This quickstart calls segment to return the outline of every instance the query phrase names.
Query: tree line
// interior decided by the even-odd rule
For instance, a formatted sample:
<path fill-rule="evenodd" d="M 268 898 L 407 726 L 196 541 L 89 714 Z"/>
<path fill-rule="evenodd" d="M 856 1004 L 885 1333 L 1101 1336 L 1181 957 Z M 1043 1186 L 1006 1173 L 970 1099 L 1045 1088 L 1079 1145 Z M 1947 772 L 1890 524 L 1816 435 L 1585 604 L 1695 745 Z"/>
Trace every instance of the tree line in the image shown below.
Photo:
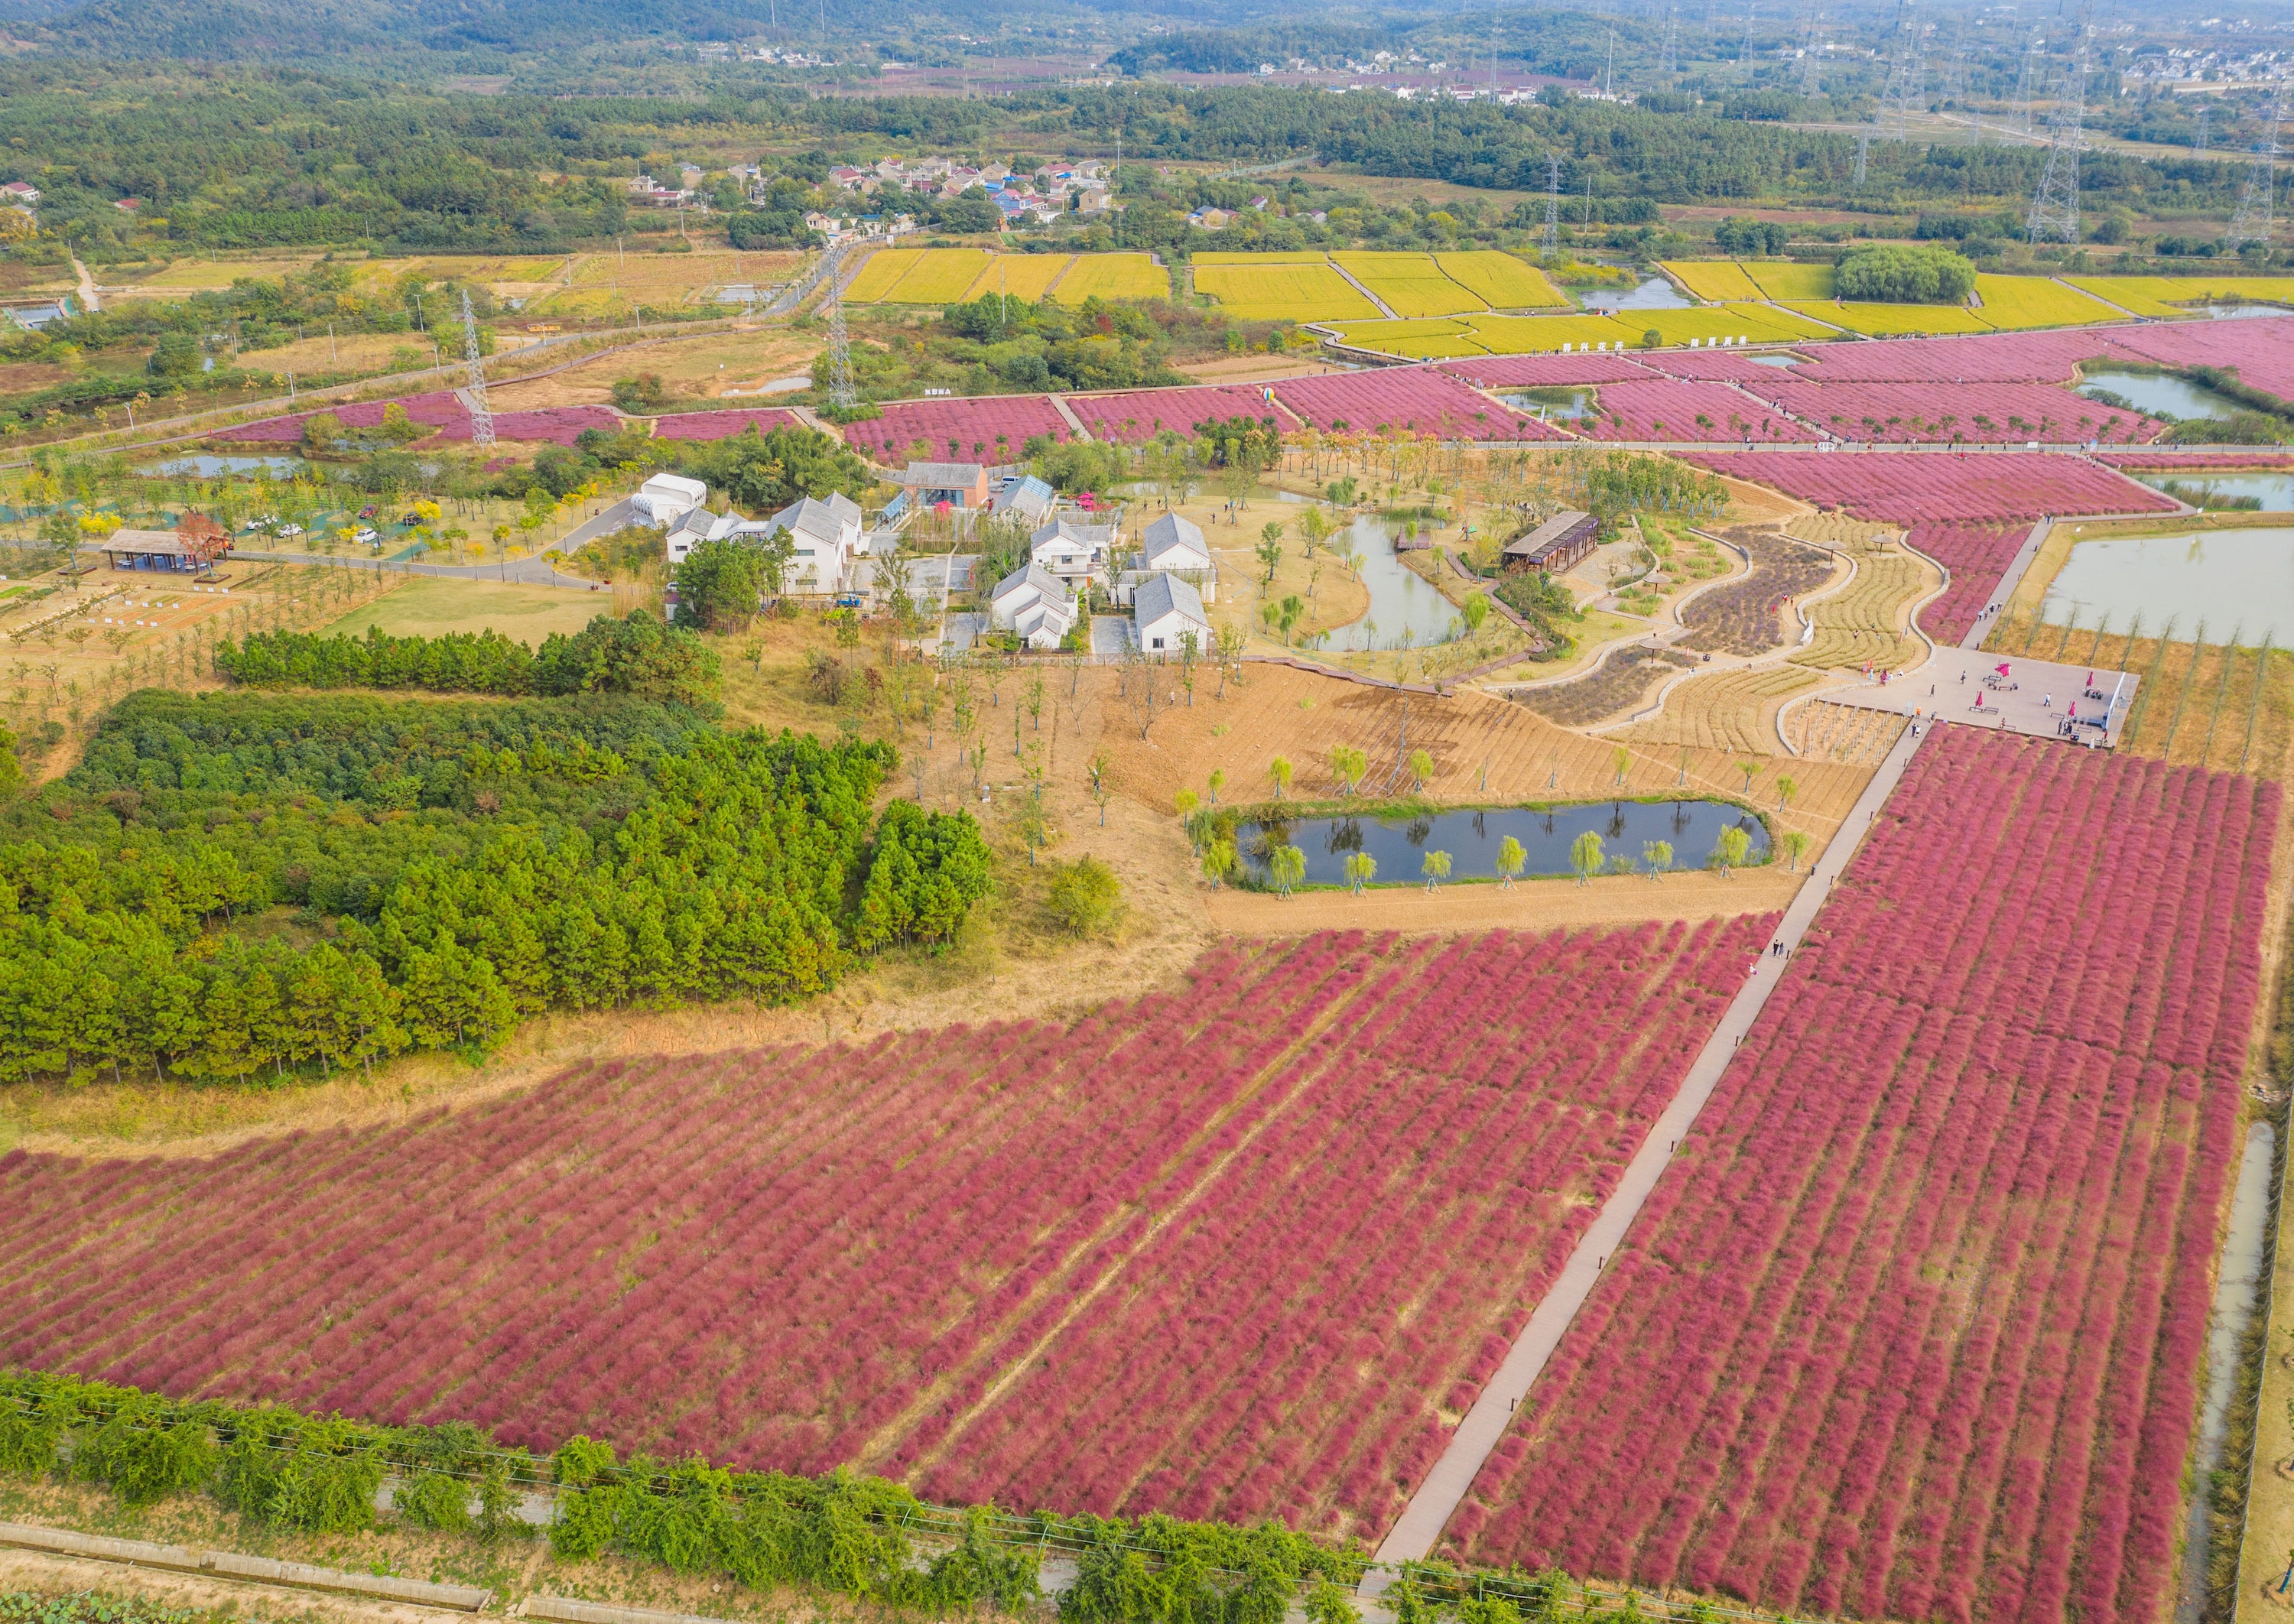
<path fill-rule="evenodd" d="M 720 657 L 694 633 L 639 610 L 622 619 L 601 614 L 579 634 L 550 633 L 539 652 L 498 631 L 395 636 L 371 626 L 364 636 L 282 630 L 250 631 L 242 639 L 219 641 L 212 656 L 216 673 L 250 687 L 374 688 L 556 696 L 586 693 L 612 693 L 690 707 L 712 705 L 720 693 Z"/>
<path fill-rule="evenodd" d="M 985 848 L 969 815 L 872 810 L 896 757 L 890 745 L 720 731 L 694 710 L 609 694 L 494 704 L 142 692 L 114 707 L 83 761 L 61 784 L 0 808 L 0 1081 L 155 1075 L 247 1084 L 359 1066 L 411 1050 L 484 1050 L 534 1011 L 743 998 L 786 1003 L 833 987 L 858 952 L 950 936 L 990 883 Z"/>

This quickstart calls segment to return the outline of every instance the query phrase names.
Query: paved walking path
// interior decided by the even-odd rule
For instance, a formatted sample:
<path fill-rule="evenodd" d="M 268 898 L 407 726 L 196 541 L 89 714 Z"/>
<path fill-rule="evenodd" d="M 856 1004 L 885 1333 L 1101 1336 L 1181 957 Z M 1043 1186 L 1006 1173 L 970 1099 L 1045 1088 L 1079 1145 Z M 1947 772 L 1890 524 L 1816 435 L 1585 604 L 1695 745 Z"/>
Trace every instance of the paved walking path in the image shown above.
<path fill-rule="evenodd" d="M 1368 1598 L 1381 1595 L 1398 1576 L 1397 1563 L 1428 1555 L 1558 1344 L 1686 1134 L 1717 1085 L 1737 1044 L 1758 1016 L 1822 905 L 1925 735 L 1906 731 L 1885 758 L 1787 910 L 1778 933 L 1787 956 L 1761 955 L 1660 1116 L 1493 1376 L 1454 1433 L 1446 1449 L 1379 1549 L 1361 1591 Z"/>

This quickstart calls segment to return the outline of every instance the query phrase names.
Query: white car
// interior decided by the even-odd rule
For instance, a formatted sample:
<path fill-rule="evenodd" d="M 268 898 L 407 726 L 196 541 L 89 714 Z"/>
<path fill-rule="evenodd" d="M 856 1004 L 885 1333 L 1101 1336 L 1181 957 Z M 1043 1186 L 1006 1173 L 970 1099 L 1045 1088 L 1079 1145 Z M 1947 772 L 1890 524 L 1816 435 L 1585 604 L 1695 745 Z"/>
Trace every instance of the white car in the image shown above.
<path fill-rule="evenodd" d="M 354 534 L 354 540 L 360 543 L 371 543 L 378 540 L 378 532 L 370 526 L 361 526 Z"/>
<path fill-rule="evenodd" d="M 305 534 L 304 528 L 300 524 L 289 524 L 280 527 L 276 532 L 280 538 L 289 539 Z"/>

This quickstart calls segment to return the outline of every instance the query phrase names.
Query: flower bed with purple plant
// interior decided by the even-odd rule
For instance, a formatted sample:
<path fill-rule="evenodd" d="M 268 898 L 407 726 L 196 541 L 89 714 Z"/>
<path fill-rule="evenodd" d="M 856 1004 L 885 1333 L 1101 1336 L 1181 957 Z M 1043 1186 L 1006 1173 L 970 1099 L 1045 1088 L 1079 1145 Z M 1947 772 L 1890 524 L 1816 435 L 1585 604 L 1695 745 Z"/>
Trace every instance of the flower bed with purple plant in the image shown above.
<path fill-rule="evenodd" d="M 1801 1615 L 1962 1621 L 2160 1620 L 2168 1612 L 2227 1174 L 2238 1161 L 2241 1089 L 2260 986 L 2276 786 L 2059 743 L 1945 726 L 1925 742 L 1799 954 L 1447 1531 L 1449 1548 L 1468 1558 L 1719 1592 Z"/>
<path fill-rule="evenodd" d="M 1042 395 L 936 398 L 885 403 L 881 417 L 844 425 L 843 433 L 851 448 L 882 465 L 899 467 L 912 460 L 1008 463 L 1020 460 L 1026 440 L 1042 434 L 1062 442 L 1076 438 L 1073 429 L 1046 397 Z"/>
<path fill-rule="evenodd" d="M 1774 922 L 1757 917 L 1696 924 L 1410 940 L 1338 933 L 1207 955 L 1180 991 L 1106 1006 L 1076 1023 L 1006 1022 L 807 1046 L 580 1067 L 525 1092 L 399 1123 L 250 1139 L 208 1157 L 93 1159 L 16 1152 L 0 1159 L 0 1361 L 126 1380 L 175 1394 L 264 1398 L 380 1420 L 467 1418 L 541 1448 L 581 1431 L 620 1446 L 810 1472 L 856 1461 L 945 1497 L 1097 1512 L 1163 1510 L 1376 1533 L 1389 1522 L 1449 1434 L 1440 1409 L 1468 1404 L 1669 1098 Z"/>
<path fill-rule="evenodd" d="M 1196 423 L 1242 417 L 1256 420 L 1271 417 L 1285 427 L 1290 426 L 1279 408 L 1265 398 L 1262 386 L 1224 385 L 1157 390 L 1141 390 L 1105 395 L 1070 395 L 1066 403 L 1094 438 L 1122 443 L 1142 443 L 1166 429 L 1189 438 Z"/>
<path fill-rule="evenodd" d="M 1509 409 L 1473 390 L 1437 367 L 1418 365 L 1278 380 L 1273 386 L 1281 404 L 1320 431 L 1376 434 L 1390 430 L 1450 440 L 1560 440 L 1567 437 L 1528 415 Z"/>

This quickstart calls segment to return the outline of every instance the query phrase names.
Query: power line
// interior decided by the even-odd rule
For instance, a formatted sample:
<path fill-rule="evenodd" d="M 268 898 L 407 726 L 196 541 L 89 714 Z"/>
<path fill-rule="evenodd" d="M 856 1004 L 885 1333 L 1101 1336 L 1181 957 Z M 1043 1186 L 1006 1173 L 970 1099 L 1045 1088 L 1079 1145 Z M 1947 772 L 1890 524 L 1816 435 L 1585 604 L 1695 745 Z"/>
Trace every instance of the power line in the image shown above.
<path fill-rule="evenodd" d="M 494 424 L 488 403 L 478 335 L 468 288 L 461 292 L 461 317 L 465 330 L 465 356 L 468 375 L 468 391 L 473 448 L 492 448 L 496 443 Z"/>
<path fill-rule="evenodd" d="M 2083 4 L 2070 62 L 2050 119 L 2047 158 L 2026 219 L 2030 241 L 2054 240 L 2075 244 L 2079 239 L 2078 161 L 2083 138 L 2084 96 L 2091 27 L 2089 4 Z"/>
<path fill-rule="evenodd" d="M 830 356 L 830 394 L 832 406 L 842 412 L 857 410 L 858 402 L 844 315 L 841 300 L 842 257 L 850 240 L 830 249 L 828 273 L 829 347 Z"/>
<path fill-rule="evenodd" d="M 2275 166 L 2280 152 L 2280 126 L 2283 115 L 2284 93 L 2282 86 L 2274 93 L 2268 111 L 2265 138 L 2256 145 L 2251 166 L 2238 205 L 2223 239 L 2225 247 L 2236 248 L 2249 242 L 2269 243 L 2274 225 Z"/>
<path fill-rule="evenodd" d="M 1890 76 L 1882 96 L 1877 121 L 1893 140 L 1908 140 L 1910 117 L 1924 89 L 1925 63 L 1921 46 L 1921 31 L 1911 13 L 1911 0 L 1899 0 L 1894 26 L 1895 44 Z"/>

